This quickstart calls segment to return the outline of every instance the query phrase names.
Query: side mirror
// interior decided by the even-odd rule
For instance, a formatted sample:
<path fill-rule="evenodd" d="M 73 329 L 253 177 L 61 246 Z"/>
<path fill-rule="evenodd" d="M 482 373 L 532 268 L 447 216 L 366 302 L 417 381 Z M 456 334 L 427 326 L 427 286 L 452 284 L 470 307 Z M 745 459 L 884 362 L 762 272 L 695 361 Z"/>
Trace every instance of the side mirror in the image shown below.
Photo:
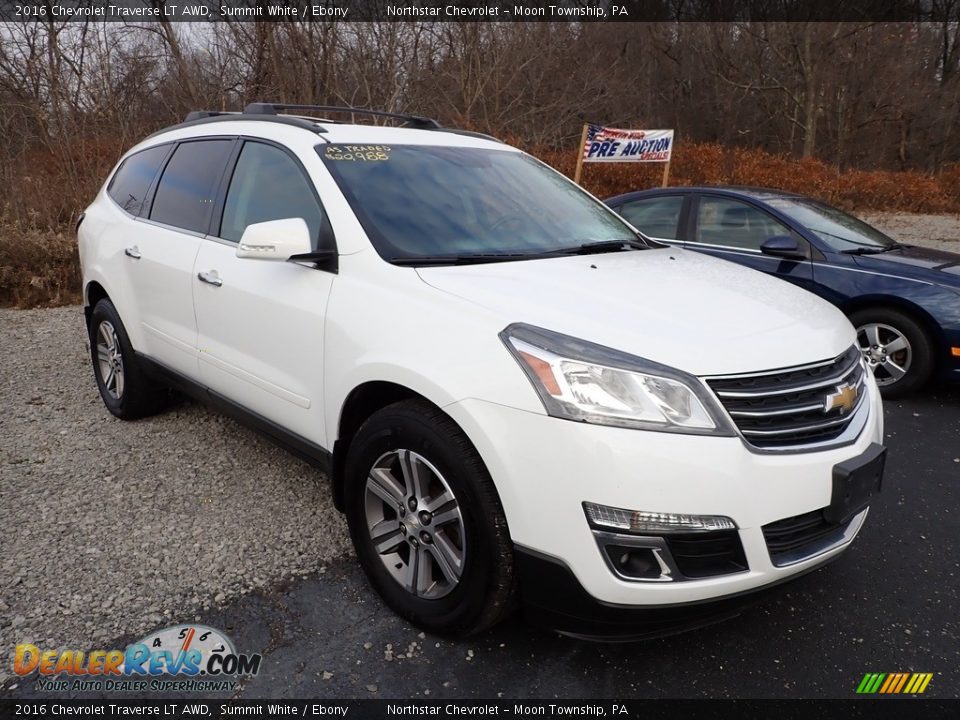
<path fill-rule="evenodd" d="M 782 258 L 799 260 L 806 259 L 806 254 L 799 246 L 797 242 L 793 237 L 786 235 L 778 235 L 770 238 L 763 242 L 760 249 L 763 254 Z"/>
<path fill-rule="evenodd" d="M 308 226 L 302 218 L 288 218 L 247 225 L 236 250 L 236 257 L 241 258 L 282 261 L 286 261 L 294 256 L 312 253 L 312 245 Z"/>

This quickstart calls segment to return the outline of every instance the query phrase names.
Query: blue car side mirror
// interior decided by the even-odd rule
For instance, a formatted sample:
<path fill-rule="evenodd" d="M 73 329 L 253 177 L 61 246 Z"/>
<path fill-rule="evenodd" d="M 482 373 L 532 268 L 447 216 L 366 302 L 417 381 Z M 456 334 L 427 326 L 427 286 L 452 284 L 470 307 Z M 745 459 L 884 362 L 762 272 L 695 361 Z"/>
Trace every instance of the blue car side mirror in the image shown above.
<path fill-rule="evenodd" d="M 780 235 L 769 238 L 762 244 L 760 249 L 763 254 L 789 259 L 806 259 L 806 254 L 800 247 L 797 242 L 793 237 L 786 235 Z"/>

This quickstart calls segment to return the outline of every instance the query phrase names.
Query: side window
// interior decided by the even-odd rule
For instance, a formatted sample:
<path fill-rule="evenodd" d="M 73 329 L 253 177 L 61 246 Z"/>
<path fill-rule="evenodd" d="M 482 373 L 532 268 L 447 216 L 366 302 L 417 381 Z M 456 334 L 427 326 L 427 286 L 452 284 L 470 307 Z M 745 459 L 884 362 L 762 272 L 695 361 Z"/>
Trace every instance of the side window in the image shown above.
<path fill-rule="evenodd" d="M 756 250 L 768 239 L 776 236 L 791 235 L 791 230 L 761 210 L 738 200 L 727 198 L 701 196 L 697 213 L 697 227 L 695 241 L 706 244 Z"/>
<path fill-rule="evenodd" d="M 109 183 L 107 190 L 110 197 L 127 212 L 135 216 L 139 214 L 150 186 L 170 148 L 169 143 L 141 151 L 127 157 L 120 166 Z"/>
<path fill-rule="evenodd" d="M 674 195 L 641 199 L 626 203 L 619 208 L 620 214 L 635 227 L 649 237 L 672 240 L 676 240 L 679 235 L 679 227 L 684 198 L 680 195 Z"/>
<path fill-rule="evenodd" d="M 150 219 L 155 221 L 196 232 L 206 233 L 217 186 L 233 144 L 232 140 L 183 141 L 177 148 L 165 168 L 153 200 Z"/>
<path fill-rule="evenodd" d="M 226 197 L 219 237 L 237 243 L 248 225 L 279 219 L 302 218 L 310 230 L 312 240 L 316 243 L 324 217 L 309 180 L 295 161 L 285 152 L 273 146 L 248 140 L 244 145 L 235 167 Z"/>

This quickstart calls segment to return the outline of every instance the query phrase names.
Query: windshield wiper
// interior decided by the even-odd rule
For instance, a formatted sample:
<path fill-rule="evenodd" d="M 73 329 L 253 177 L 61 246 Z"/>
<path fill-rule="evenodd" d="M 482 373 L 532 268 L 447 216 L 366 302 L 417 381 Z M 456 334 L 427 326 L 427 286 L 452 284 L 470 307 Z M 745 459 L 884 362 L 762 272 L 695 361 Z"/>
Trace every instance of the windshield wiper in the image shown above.
<path fill-rule="evenodd" d="M 557 254 L 580 255 L 596 254 L 628 249 L 646 250 L 652 247 L 638 240 L 611 240 L 609 241 L 599 241 L 583 243 L 573 247 L 562 248 L 555 251 Z"/>
<path fill-rule="evenodd" d="M 462 265 L 512 261 L 556 256 L 552 251 L 548 253 L 483 253 L 452 255 L 420 256 L 387 258 L 387 262 L 401 266 Z"/>
<path fill-rule="evenodd" d="M 857 255 L 879 254 L 895 250 L 906 248 L 910 246 L 896 242 L 887 246 L 867 246 L 854 248 L 840 251 L 844 254 Z"/>
<path fill-rule="evenodd" d="M 586 255 L 628 249 L 646 250 L 652 247 L 638 240 L 616 241 L 600 241 L 583 243 L 575 246 L 522 253 L 472 253 L 468 254 L 400 257 L 387 258 L 388 262 L 400 266 L 429 266 L 462 265 L 550 258 L 573 255 Z"/>

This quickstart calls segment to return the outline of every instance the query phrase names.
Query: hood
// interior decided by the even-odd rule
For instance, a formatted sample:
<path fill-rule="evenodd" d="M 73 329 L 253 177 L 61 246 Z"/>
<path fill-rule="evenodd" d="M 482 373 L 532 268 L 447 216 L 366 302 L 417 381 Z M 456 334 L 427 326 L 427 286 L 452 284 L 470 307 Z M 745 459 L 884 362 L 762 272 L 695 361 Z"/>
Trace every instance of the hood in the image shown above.
<path fill-rule="evenodd" d="M 839 310 L 812 294 L 765 274 L 699 253 L 669 248 L 491 264 L 418 268 L 421 279 L 433 287 L 498 313 L 505 324 L 522 322 L 594 342 L 699 375 L 740 373 L 773 369 L 829 359 L 848 349 L 855 339 L 853 328 Z"/>
<path fill-rule="evenodd" d="M 945 285 L 956 288 L 960 287 L 960 254 L 916 246 L 909 246 L 878 254 L 854 256 L 857 266 L 880 272 L 886 272 Z"/>

